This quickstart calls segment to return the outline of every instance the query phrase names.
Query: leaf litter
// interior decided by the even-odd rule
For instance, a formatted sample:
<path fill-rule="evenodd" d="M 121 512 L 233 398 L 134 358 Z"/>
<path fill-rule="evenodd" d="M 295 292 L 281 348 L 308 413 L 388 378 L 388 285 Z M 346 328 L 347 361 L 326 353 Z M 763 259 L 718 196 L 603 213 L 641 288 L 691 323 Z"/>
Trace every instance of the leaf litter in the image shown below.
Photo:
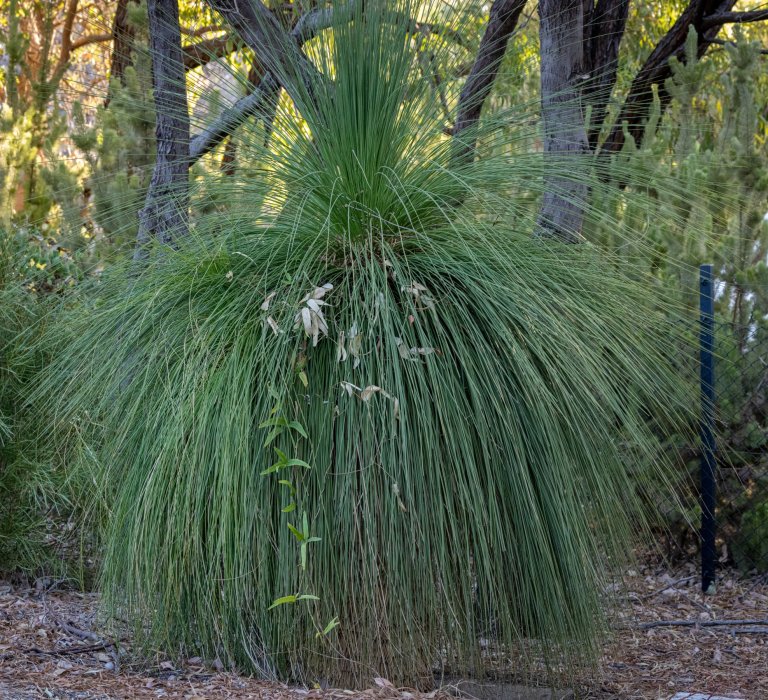
<path fill-rule="evenodd" d="M 748 624 L 669 626 L 646 627 L 650 623 L 675 621 L 696 622 L 768 619 L 768 577 L 744 577 L 729 569 L 720 572 L 717 594 L 704 596 L 699 589 L 696 562 L 685 563 L 671 570 L 660 561 L 649 558 L 609 586 L 607 593 L 620 599 L 612 619 L 613 639 L 606 644 L 597 677 L 583 678 L 576 695 L 587 700 L 667 700 L 679 693 L 698 693 L 750 700 L 768 699 L 768 625 Z M 112 700 L 134 698 L 164 698 L 186 700 L 237 698 L 261 698 L 269 700 L 298 700 L 366 698 L 373 700 L 393 700 L 400 698 L 445 700 L 453 696 L 450 686 L 427 693 L 410 688 L 396 688 L 386 678 L 372 677 L 367 690 L 304 688 L 252 679 L 227 670 L 219 659 L 205 660 L 197 656 L 178 662 L 162 657 L 140 664 L 130 660 L 130 641 L 103 637 L 97 616 L 98 594 L 68 590 L 18 586 L 0 580 L 0 697 L 10 700 L 55 699 Z"/>

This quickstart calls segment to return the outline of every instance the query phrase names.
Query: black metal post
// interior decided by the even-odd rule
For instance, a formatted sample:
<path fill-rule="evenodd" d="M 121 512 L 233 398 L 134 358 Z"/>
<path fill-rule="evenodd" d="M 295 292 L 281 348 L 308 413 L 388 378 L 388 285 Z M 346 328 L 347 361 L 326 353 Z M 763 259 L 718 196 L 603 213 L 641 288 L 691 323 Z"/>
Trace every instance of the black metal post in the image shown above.
<path fill-rule="evenodd" d="M 701 264 L 700 269 L 700 371 L 701 415 L 700 432 L 702 447 L 700 464 L 701 528 L 701 536 L 702 590 L 706 593 L 713 593 L 715 589 L 715 576 L 716 554 L 715 542 L 716 530 L 715 510 L 716 506 L 716 478 L 714 414 L 715 397 L 714 384 L 714 298 L 712 264 Z"/>

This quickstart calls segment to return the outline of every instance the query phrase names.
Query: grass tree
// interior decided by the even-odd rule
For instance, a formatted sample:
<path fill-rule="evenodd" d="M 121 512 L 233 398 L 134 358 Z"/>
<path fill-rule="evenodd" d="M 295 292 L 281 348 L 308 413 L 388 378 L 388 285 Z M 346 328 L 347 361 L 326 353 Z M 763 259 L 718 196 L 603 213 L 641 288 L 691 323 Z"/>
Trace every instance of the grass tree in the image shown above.
<path fill-rule="evenodd" d="M 208 655 L 269 676 L 357 683 L 378 675 L 403 683 L 429 684 L 436 667 L 476 673 L 495 650 L 513 654 L 516 670 L 544 659 L 554 671 L 594 658 L 603 625 L 604 582 L 625 557 L 648 512 L 647 489 L 666 489 L 670 473 L 653 432 L 664 423 L 685 430 L 690 402 L 674 364 L 676 332 L 662 320 L 659 301 L 617 261 L 590 246 L 564 243 L 611 216 L 590 205 L 609 186 L 581 121 L 580 86 L 543 80 L 545 130 L 567 109 L 568 128 L 555 133 L 545 155 L 519 147 L 535 130 L 525 108 L 479 115 L 523 5 L 497 1 L 457 111 L 463 118 L 448 135 L 441 124 L 444 103 L 434 80 L 425 80 L 414 37 L 426 35 L 432 57 L 446 66 L 457 60 L 449 33 L 467 28 L 471 19 L 438 3 L 350 3 L 315 9 L 286 31 L 257 0 L 210 0 L 266 68 L 260 84 L 187 142 L 189 116 L 179 84 L 155 101 L 180 128 L 164 135 L 158 116 L 158 140 L 176 139 L 158 163 L 145 207 L 172 204 L 184 212 L 170 242 L 166 226 L 145 224 L 154 240 L 140 250 L 141 264 L 111 270 L 98 284 L 97 301 L 68 312 L 51 340 L 57 349 L 39 390 L 41 396 L 56 395 L 55 418 L 78 429 L 101 466 L 96 481 L 108 498 L 102 583 L 108 604 L 132 621 L 149 648 Z M 238 130 L 238 168 L 216 182 L 216 200 L 240 203 L 199 213 L 212 191 L 193 178 L 188 199 L 164 188 L 163 169 L 175 176 Z M 575 13 L 563 33 L 553 24 L 566 3 L 544 2 L 543 31 L 564 61 L 579 66 L 567 43 L 596 41 L 590 13 Z M 178 50 L 180 38 L 171 0 L 153 0 L 151 21 Z M 184 77 L 172 50 L 155 63 L 155 88 Z M 563 151 L 574 129 L 579 131 L 578 160 Z M 543 223 L 565 235 L 533 236 Z M 270 119 L 269 139 L 252 118 Z M 578 226 L 557 217 L 577 211 Z"/>

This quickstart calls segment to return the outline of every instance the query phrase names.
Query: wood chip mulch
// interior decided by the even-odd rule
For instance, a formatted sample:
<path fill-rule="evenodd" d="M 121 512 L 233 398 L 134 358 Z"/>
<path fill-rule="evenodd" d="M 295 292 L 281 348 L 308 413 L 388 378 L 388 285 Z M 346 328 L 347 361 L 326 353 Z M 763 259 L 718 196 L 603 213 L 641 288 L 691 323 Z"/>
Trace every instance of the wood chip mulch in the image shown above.
<path fill-rule="evenodd" d="M 694 563 L 671 569 L 651 564 L 631 570 L 615 586 L 623 601 L 613 616 L 614 638 L 606 647 L 598 678 L 588 678 L 575 695 L 586 700 L 668 700 L 678 693 L 691 692 L 748 700 L 768 700 L 768 578 L 742 577 L 731 571 L 721 572 L 716 595 L 704 596 L 700 591 Z M 217 700 L 225 698 L 279 700 L 346 700 L 350 698 L 436 700 L 451 697 L 449 688 L 422 694 L 412 689 L 395 688 L 384 679 L 371 679 L 371 687 L 365 690 L 307 689 L 256 680 L 225 671 L 217 661 L 207 662 L 193 657 L 178 665 L 159 657 L 153 664 L 133 665 L 97 633 L 97 594 L 60 589 L 48 582 L 35 588 L 21 588 L 0 580 L 0 699 L 5 700 L 119 700 L 140 699 Z"/>
<path fill-rule="evenodd" d="M 701 593 L 697 564 L 691 562 L 671 570 L 659 562 L 628 571 L 619 587 L 624 601 L 613 617 L 614 641 L 607 645 L 601 667 L 601 678 L 583 687 L 584 697 L 596 700 L 668 700 L 679 692 L 749 700 L 768 700 L 768 576 L 744 577 L 731 570 L 720 571 L 714 596 Z M 658 624 L 670 622 L 685 623 L 681 625 Z"/>

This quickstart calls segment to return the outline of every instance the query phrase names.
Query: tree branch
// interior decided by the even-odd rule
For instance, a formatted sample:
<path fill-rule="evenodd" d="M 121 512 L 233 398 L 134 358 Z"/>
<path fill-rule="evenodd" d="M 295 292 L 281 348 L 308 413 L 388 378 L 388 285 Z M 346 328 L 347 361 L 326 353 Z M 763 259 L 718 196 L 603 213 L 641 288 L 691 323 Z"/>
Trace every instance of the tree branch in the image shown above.
<path fill-rule="evenodd" d="M 190 161 L 195 161 L 215 148 L 241 124 L 247 119 L 252 116 L 265 113 L 270 100 L 275 98 L 280 88 L 279 84 L 274 79 L 271 74 L 267 73 L 262 78 L 259 86 L 255 87 L 252 92 L 239 100 L 232 106 L 223 110 L 217 119 L 208 126 L 190 142 Z"/>
<path fill-rule="evenodd" d="M 228 55 L 232 49 L 236 50 L 242 46 L 242 41 L 238 39 L 233 41 L 232 36 L 224 36 L 203 40 L 194 44 L 187 45 L 183 48 L 185 69 L 189 70 L 206 65 L 211 61 Z"/>
<path fill-rule="evenodd" d="M 715 39 L 711 41 L 711 43 L 718 46 L 729 46 L 727 45 L 736 46 L 735 42 Z M 768 55 L 768 49 L 760 49 L 759 53 L 762 55 Z"/>
<path fill-rule="evenodd" d="M 199 134 L 192 139 L 190 146 L 190 161 L 193 162 L 212 150 L 249 117 L 259 114 L 267 114 L 271 101 L 276 98 L 280 85 L 271 72 L 267 71 L 263 76 L 259 85 L 252 93 L 242 98 L 229 108 L 225 109 L 219 117 Z M 335 14 L 331 8 L 314 10 L 301 17 L 289 35 L 299 50 L 302 45 L 316 36 L 319 32 L 332 26 Z"/>
<path fill-rule="evenodd" d="M 703 28 L 707 29 L 733 23 L 747 23 L 768 20 L 768 10 L 759 10 L 757 11 L 731 12 L 724 12 L 707 16 L 703 21 Z"/>
<path fill-rule="evenodd" d="M 768 619 L 746 619 L 742 620 L 734 619 L 726 620 L 663 620 L 639 624 L 639 629 L 650 629 L 667 626 L 700 627 L 739 626 L 746 625 L 754 626 L 759 625 L 768 625 Z"/>
<path fill-rule="evenodd" d="M 112 34 L 108 34 L 99 34 L 87 36 L 74 41 L 71 44 L 70 50 L 71 52 L 88 45 L 107 42 L 112 40 Z"/>
<path fill-rule="evenodd" d="M 319 8 L 305 14 L 300 17 L 292 31 L 291 36 L 299 47 L 316 36 L 319 31 L 332 27 L 334 19 L 334 9 L 331 7 L 327 8 Z M 351 9 L 351 2 L 349 8 Z"/>
<path fill-rule="evenodd" d="M 230 34 L 222 37 L 213 37 L 184 47 L 185 59 L 184 58 L 185 67 L 189 70 L 206 65 L 211 61 L 228 55 L 233 44 L 233 38 Z M 333 8 L 326 8 L 315 10 L 301 16 L 291 34 L 300 46 L 307 40 L 315 36 L 318 31 L 317 27 L 326 28 L 330 26 L 333 15 Z M 244 44 L 238 36 L 234 42 L 234 50 L 239 49 Z M 221 27 L 210 26 L 202 29 L 224 31 Z"/>
<path fill-rule="evenodd" d="M 472 159 L 477 137 L 471 136 L 465 140 L 460 138 L 463 132 L 473 127 L 478 123 L 483 105 L 492 88 L 511 35 L 515 28 L 525 4 L 525 0 L 494 0 L 490 12 L 489 20 L 474 63 L 460 94 L 453 134 L 457 146 L 456 157 L 460 159 Z"/>
<path fill-rule="evenodd" d="M 312 102 L 315 90 L 322 77 L 310 61 L 304 56 L 296 39 L 282 28 L 270 10 L 259 0 L 207 0 L 208 4 L 224 18 L 255 54 L 259 61 L 273 77 L 291 96 L 295 103 L 300 104 L 308 97 Z M 329 10 L 318 10 L 325 13 Z"/>
<path fill-rule="evenodd" d="M 50 84 L 54 86 L 57 85 L 67 68 L 72 48 L 72 33 L 74 22 L 77 12 L 79 0 L 69 0 L 66 11 L 62 30 L 61 47 L 59 60 L 52 74 Z"/>
<path fill-rule="evenodd" d="M 197 38 L 209 32 L 217 32 L 226 31 L 223 27 L 216 25 L 205 25 L 200 27 L 192 28 L 181 27 L 181 32 L 183 35 Z"/>

